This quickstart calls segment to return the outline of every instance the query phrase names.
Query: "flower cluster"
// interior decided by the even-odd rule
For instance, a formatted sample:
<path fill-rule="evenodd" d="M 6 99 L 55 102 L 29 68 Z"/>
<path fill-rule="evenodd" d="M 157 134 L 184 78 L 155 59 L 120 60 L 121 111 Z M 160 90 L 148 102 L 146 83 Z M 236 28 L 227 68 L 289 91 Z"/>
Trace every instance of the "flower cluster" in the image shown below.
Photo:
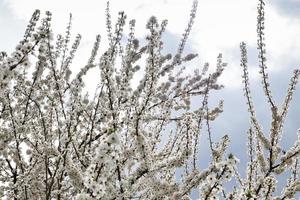
<path fill-rule="evenodd" d="M 280 110 L 271 97 L 266 66 L 264 36 L 264 1 L 259 0 L 258 35 L 259 59 L 263 85 L 271 109 L 272 119 L 269 137 L 265 135 L 255 114 L 255 109 L 251 97 L 247 64 L 247 51 L 245 42 L 241 44 L 243 74 L 246 98 L 250 114 L 251 124 L 248 134 L 248 145 L 249 161 L 246 173 L 246 178 L 242 178 L 237 169 L 238 160 L 233 154 L 227 153 L 229 138 L 226 134 L 217 142 L 213 141 L 211 124 L 223 111 L 223 101 L 211 109 L 208 105 L 211 91 L 223 89 L 218 80 L 227 64 L 223 62 L 222 54 L 218 55 L 215 69 L 208 70 L 210 64 L 206 63 L 201 69 L 196 68 L 192 73 L 186 72 L 185 65 L 196 57 L 195 53 L 183 54 L 195 18 L 198 1 L 194 0 L 188 23 L 175 54 L 163 53 L 164 44 L 163 37 L 167 24 L 167 20 L 159 21 L 155 16 L 151 17 L 146 25 L 148 33 L 143 42 L 135 36 L 135 20 L 130 20 L 126 30 L 127 15 L 120 11 L 114 26 L 111 18 L 108 2 L 106 10 L 106 22 L 108 46 L 103 53 L 99 51 L 100 42 L 104 39 L 97 35 L 90 56 L 77 74 L 72 75 L 72 63 L 81 40 L 81 35 L 77 35 L 71 43 L 72 14 L 67 25 L 65 33 L 54 37 L 51 28 L 52 15 L 47 11 L 42 19 L 39 10 L 34 12 L 22 39 L 12 54 L 0 51 L 0 199 L 75 199 L 80 200 L 105 199 L 188 199 L 192 191 L 198 190 L 200 199 L 292 199 L 300 189 L 299 174 L 300 137 L 289 150 L 284 151 L 280 145 L 284 122 L 300 74 L 300 70 L 295 70 L 283 105 Z M 200 169 L 199 162 L 200 136 L 207 131 L 209 150 L 211 157 L 206 169 Z M 84 93 L 84 78 L 92 68 L 98 68 L 99 79 L 94 81 L 97 86 L 93 98 Z M 274 196 L 278 189 L 277 176 L 290 171 L 290 176 L 280 195 Z M 237 183 L 233 190 L 225 185 L 229 182 Z M 198 104 L 191 106 L 191 102 L 196 96 Z"/>
<path fill-rule="evenodd" d="M 162 53 L 164 46 L 162 38 L 167 26 L 167 19 L 160 23 L 156 17 L 151 17 L 146 25 L 148 32 L 144 46 L 135 35 L 135 20 L 129 21 L 129 34 L 124 41 L 126 18 L 126 13 L 120 12 L 114 27 L 111 20 L 108 3 L 106 11 L 106 22 L 109 44 L 108 48 L 99 56 L 100 35 L 97 36 L 90 57 L 78 73 L 72 76 L 71 65 L 81 41 L 81 35 L 76 36 L 73 43 L 71 38 L 72 18 L 71 14 L 64 34 L 60 34 L 54 37 L 51 28 L 51 13 L 47 11 L 43 18 L 38 10 L 34 12 L 22 40 L 11 55 L 1 52 L 0 61 L 1 72 L 0 81 L 1 90 L 0 101 L 0 140 L 1 144 L 0 157 L 0 197 L 11 199 L 67 199 L 71 197 L 78 199 L 157 199 L 177 197 L 186 199 L 193 188 L 201 188 L 206 177 L 216 177 L 218 184 L 213 190 L 220 187 L 222 181 L 231 177 L 232 163 L 224 158 L 228 138 L 223 139 L 214 147 L 214 162 L 210 163 L 208 170 L 201 172 L 197 163 L 200 134 L 204 122 L 208 123 L 216 118 L 222 111 L 222 101 L 214 109 L 209 109 L 207 104 L 210 91 L 223 88 L 217 81 L 226 65 L 222 60 L 222 54 L 217 57 L 216 71 L 208 75 L 208 63 L 201 70 L 196 69 L 193 75 L 186 73 L 183 65 L 198 56 L 195 54 L 183 55 L 185 46 L 192 27 L 198 3 L 194 0 L 188 24 L 178 48 L 176 55 Z M 84 84 L 83 79 L 93 67 L 98 67 L 100 73 L 94 98 L 83 94 Z M 201 100 L 198 109 L 191 110 L 191 99 L 195 95 Z M 175 170 L 185 168 L 183 181 L 178 182 L 175 177 Z M 139 79 L 137 86 L 132 85 Z"/>
<path fill-rule="evenodd" d="M 266 136 L 257 118 L 251 95 L 247 62 L 247 50 L 246 45 L 243 41 L 240 46 L 241 52 L 241 66 L 243 70 L 243 80 L 245 96 L 247 100 L 247 104 L 250 117 L 251 126 L 248 133 L 248 149 L 249 161 L 247 167 L 247 179 L 241 181 L 241 188 L 231 195 L 232 198 L 247 199 L 288 199 L 293 198 L 296 193 L 300 191 L 298 186 L 299 180 L 298 175 L 299 169 L 298 165 L 300 153 L 299 144 L 300 138 L 297 139 L 294 145 L 287 151 L 282 148 L 280 144 L 280 141 L 283 134 L 283 127 L 288 111 L 300 74 L 298 69 L 295 70 L 290 82 L 290 84 L 283 104 L 281 107 L 276 104 L 273 99 L 271 93 L 269 81 L 269 77 L 267 72 L 264 27 L 265 29 L 265 15 L 265 4 L 264 0 L 259 0 L 258 7 L 257 29 L 260 73 L 262 76 L 262 83 L 266 98 L 270 108 L 272 119 L 269 132 L 269 136 Z M 286 184 L 281 188 L 277 181 L 277 177 L 285 173 L 291 175 Z M 277 197 L 273 194 L 279 190 L 282 190 L 281 195 Z"/>

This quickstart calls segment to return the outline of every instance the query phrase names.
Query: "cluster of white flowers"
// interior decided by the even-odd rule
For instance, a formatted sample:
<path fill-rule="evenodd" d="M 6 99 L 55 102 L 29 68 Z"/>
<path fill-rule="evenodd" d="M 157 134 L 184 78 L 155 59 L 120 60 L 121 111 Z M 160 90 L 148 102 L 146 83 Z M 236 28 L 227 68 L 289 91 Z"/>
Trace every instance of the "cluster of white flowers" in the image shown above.
<path fill-rule="evenodd" d="M 254 104 L 252 100 L 249 82 L 249 78 L 247 62 L 247 52 L 246 45 L 243 41 L 240 46 L 241 50 L 241 66 L 243 69 L 243 79 L 245 95 L 247 100 L 248 110 L 250 114 L 250 118 L 251 126 L 248 133 L 248 150 L 249 160 L 247 170 L 247 180 L 241 180 L 241 187 L 239 191 L 231 194 L 234 199 L 235 196 L 241 199 L 290 199 L 294 197 L 296 193 L 300 191 L 298 186 L 299 180 L 298 174 L 299 172 L 299 164 L 298 166 L 300 152 L 299 145 L 300 138 L 297 139 L 294 145 L 289 150 L 285 151 L 280 145 L 280 141 L 283 134 L 283 126 L 294 91 L 300 75 L 299 69 L 296 69 L 291 79 L 285 100 L 282 106 L 280 107 L 275 103 L 271 94 L 269 78 L 267 71 L 265 43 L 264 24 L 265 20 L 264 16 L 265 12 L 265 4 L 264 0 L 259 0 L 258 7 L 257 29 L 260 73 L 262 76 L 262 82 L 264 91 L 271 111 L 272 121 L 270 125 L 269 136 L 266 136 L 256 116 L 255 111 Z M 277 177 L 285 173 L 291 176 L 290 177 L 287 183 L 283 188 L 278 184 Z M 274 197 L 274 193 L 279 190 L 282 190 L 281 195 L 277 197 Z"/>
<path fill-rule="evenodd" d="M 100 35 L 97 36 L 89 59 L 75 76 L 71 76 L 71 65 L 81 41 L 81 35 L 76 36 L 73 43 L 71 38 L 72 14 L 65 33 L 54 38 L 51 28 L 51 12 L 46 12 L 45 17 L 40 20 L 40 11 L 34 12 L 22 40 L 10 56 L 4 52 L 0 52 L 0 198 L 9 199 L 75 199 L 80 200 L 103 199 L 188 199 L 193 190 L 198 189 L 200 199 L 271 199 L 278 188 L 276 179 L 277 175 L 290 170 L 292 174 L 278 199 L 293 198 L 300 188 L 300 183 L 298 178 L 300 145 L 300 137 L 293 147 L 285 152 L 279 145 L 284 122 L 300 72 L 296 69 L 281 111 L 277 107 L 271 97 L 266 69 L 263 31 L 264 27 L 264 2 L 259 0 L 258 39 L 261 72 L 263 79 L 263 85 L 270 104 L 273 119 L 269 138 L 264 134 L 260 125 L 256 118 L 249 85 L 246 43 L 241 44 L 243 75 L 246 95 L 251 119 L 248 147 L 249 159 L 246 179 L 241 178 L 237 170 L 238 159 L 232 154 L 227 152 L 230 138 L 226 135 L 217 142 L 213 142 L 210 122 L 216 119 L 223 110 L 223 100 L 213 108 L 208 108 L 209 95 L 212 90 L 220 90 L 223 86 L 217 83 L 226 65 L 220 53 L 217 58 L 216 71 L 208 70 L 209 64 L 205 64 L 201 70 L 197 69 L 191 75 L 185 72 L 185 64 L 198 56 L 193 53 L 184 55 L 184 49 L 194 21 L 198 2 L 194 0 L 188 24 L 183 34 L 176 55 L 163 53 L 164 44 L 162 38 L 167 26 L 167 19 L 160 23 L 156 17 L 151 17 L 145 27 L 149 32 L 144 43 L 135 37 L 135 20 L 129 20 L 129 32 L 126 38 L 126 15 L 121 11 L 113 27 L 108 4 L 106 10 L 106 26 L 109 45 L 105 51 L 99 55 Z M 200 136 L 204 131 L 206 125 L 211 157 L 206 169 L 199 169 L 199 152 Z M 99 68 L 99 77 L 94 97 L 83 94 L 84 84 L 83 78 L 94 66 Z M 233 179 L 237 186 L 231 191 L 225 184 Z M 191 110 L 191 101 L 195 95 L 200 103 Z M 175 175 L 178 171 L 182 171 L 180 181 Z M 133 85 L 138 80 L 138 85 Z"/>

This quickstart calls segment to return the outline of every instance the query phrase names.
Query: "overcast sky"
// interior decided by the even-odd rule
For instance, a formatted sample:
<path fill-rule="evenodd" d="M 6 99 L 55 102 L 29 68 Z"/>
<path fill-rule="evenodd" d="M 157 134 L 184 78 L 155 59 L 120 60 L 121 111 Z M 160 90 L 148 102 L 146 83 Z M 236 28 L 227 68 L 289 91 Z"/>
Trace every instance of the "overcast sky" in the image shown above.
<path fill-rule="evenodd" d="M 225 101 L 224 112 L 213 125 L 213 131 L 216 139 L 225 134 L 229 134 L 232 140 L 231 149 L 239 155 L 243 163 L 245 155 L 246 131 L 249 127 L 249 120 L 241 86 L 241 72 L 239 64 L 239 45 L 240 41 L 246 41 L 248 45 L 251 80 L 255 103 L 259 118 L 267 131 L 270 116 L 266 114 L 266 102 L 260 86 L 257 61 L 256 38 L 257 0 L 199 0 L 197 17 L 190 37 L 188 41 L 188 51 L 199 54 L 198 62 L 200 67 L 205 62 L 215 63 L 217 53 L 223 53 L 224 60 L 229 64 L 221 80 L 225 85 L 225 89 L 218 94 L 213 96 L 211 103 L 212 107 L 222 97 Z M 83 38 L 79 53 L 74 62 L 78 65 L 85 65 L 96 34 L 100 33 L 105 39 L 105 14 L 106 0 L 86 0 L 82 1 L 76 0 L 0 0 L 0 50 L 11 51 L 20 39 L 31 15 L 36 8 L 42 11 L 50 10 L 53 14 L 53 24 L 55 33 L 63 33 L 68 20 L 69 13 L 73 13 L 73 34 L 81 33 Z M 282 103 L 290 77 L 294 68 L 300 67 L 300 0 L 268 0 L 266 8 L 266 37 L 268 65 L 271 76 L 271 85 L 277 103 Z M 114 20 L 118 11 L 122 10 L 126 12 L 129 19 L 137 19 L 137 28 L 136 33 L 139 38 L 145 34 L 145 23 L 150 16 L 154 15 L 161 19 L 169 19 L 166 36 L 168 50 L 176 48 L 187 22 L 192 0 L 111 0 L 111 13 Z M 285 130 L 284 144 L 287 146 L 293 143 L 300 120 L 300 107 L 298 103 L 300 98 L 300 92 L 297 92 L 295 97 Z"/>

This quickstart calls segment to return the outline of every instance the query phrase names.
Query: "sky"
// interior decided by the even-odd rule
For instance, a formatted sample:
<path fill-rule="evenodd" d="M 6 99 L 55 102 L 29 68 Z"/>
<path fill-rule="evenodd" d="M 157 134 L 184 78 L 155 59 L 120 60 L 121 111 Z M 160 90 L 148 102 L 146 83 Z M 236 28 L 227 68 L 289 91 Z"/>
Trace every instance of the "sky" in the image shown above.
<path fill-rule="evenodd" d="M 199 0 L 197 16 L 190 36 L 188 40 L 187 52 L 198 53 L 197 63 L 200 67 L 206 62 L 214 64 L 218 53 L 222 53 L 224 59 L 228 66 L 220 80 L 226 87 L 218 93 L 213 93 L 209 105 L 214 107 L 220 99 L 224 99 L 224 111 L 221 115 L 213 124 L 213 136 L 216 140 L 225 134 L 229 135 L 232 142 L 230 148 L 241 160 L 241 169 L 244 165 L 246 153 L 246 132 L 249 127 L 249 120 L 246 108 L 246 101 L 243 95 L 241 75 L 239 42 L 245 41 L 248 45 L 248 51 L 250 79 L 254 102 L 257 111 L 257 115 L 265 130 L 269 129 L 270 115 L 267 108 L 266 99 L 263 95 L 258 69 L 256 41 L 257 0 Z M 93 44 L 96 34 L 100 33 L 105 38 L 106 31 L 105 26 L 105 14 L 106 0 L 87 0 L 83 1 L 75 0 L 53 0 L 49 1 L 43 0 L 0 0 L 0 50 L 11 52 L 21 38 L 32 13 L 37 9 L 43 11 L 50 10 L 53 14 L 53 28 L 55 33 L 63 33 L 68 20 L 69 13 L 73 14 L 73 36 L 77 33 L 81 34 L 83 38 L 78 54 L 75 58 L 74 65 L 81 66 L 85 64 Z M 300 0 L 266 0 L 266 35 L 267 63 L 270 76 L 271 87 L 276 102 L 281 105 L 284 99 L 290 78 L 293 70 L 300 67 Z M 136 34 L 139 38 L 145 35 L 145 24 L 150 16 L 155 15 L 159 20 L 168 19 L 167 31 L 165 36 L 167 50 L 176 49 L 187 23 L 192 0 L 110 0 L 111 16 L 115 21 L 118 11 L 125 11 L 129 19 L 136 19 Z M 284 131 L 283 145 L 287 147 L 293 144 L 300 121 L 299 113 L 300 109 L 299 103 L 300 93 L 298 90 L 295 95 Z M 93 80 L 86 84 L 92 88 Z M 203 151 L 205 151 L 205 141 L 203 137 Z M 196 99 L 193 104 L 197 104 Z"/>

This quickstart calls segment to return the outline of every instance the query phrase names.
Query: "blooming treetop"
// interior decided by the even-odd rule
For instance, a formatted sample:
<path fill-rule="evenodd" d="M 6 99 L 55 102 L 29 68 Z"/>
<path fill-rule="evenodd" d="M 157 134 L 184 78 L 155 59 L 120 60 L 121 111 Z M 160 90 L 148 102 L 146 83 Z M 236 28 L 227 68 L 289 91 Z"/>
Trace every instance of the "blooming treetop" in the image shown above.
<path fill-rule="evenodd" d="M 129 30 L 124 30 L 127 16 L 121 11 L 113 29 L 108 5 L 106 11 L 106 25 L 109 44 L 105 51 L 98 57 L 101 36 L 97 36 L 90 57 L 87 62 L 76 75 L 72 75 L 72 62 L 81 40 L 81 35 L 77 35 L 71 45 L 71 18 L 64 35 L 54 36 L 51 30 L 51 13 L 47 12 L 41 20 L 39 10 L 34 12 L 22 40 L 11 55 L 1 51 L 0 61 L 0 197 L 4 199 L 142 199 L 188 199 L 192 190 L 198 189 L 200 199 L 250 199 L 271 198 L 276 190 L 276 175 L 291 169 L 291 177 L 284 188 L 283 193 L 274 199 L 285 199 L 293 197 L 300 188 L 298 177 L 298 157 L 300 149 L 299 139 L 290 150 L 283 154 L 279 144 L 283 121 L 299 75 L 299 71 L 295 71 L 282 111 L 277 108 L 271 97 L 266 71 L 264 42 L 263 38 L 264 2 L 259 0 L 258 35 L 258 44 L 260 55 L 260 66 L 263 79 L 263 85 L 271 107 L 273 121 L 269 139 L 264 135 L 255 116 L 253 104 L 251 100 L 247 69 L 247 57 L 245 43 L 241 44 L 245 91 L 251 116 L 251 128 L 249 132 L 249 161 L 246 180 L 239 176 L 236 166 L 238 161 L 232 153 L 226 154 L 229 139 L 227 134 L 217 142 L 212 142 L 210 124 L 222 111 L 223 101 L 213 109 L 208 108 L 209 92 L 223 88 L 217 82 L 226 65 L 222 60 L 222 55 L 218 55 L 215 71 L 208 69 L 209 63 L 201 67 L 197 66 L 192 74 L 187 73 L 184 65 L 198 54 L 184 54 L 184 49 L 194 21 L 198 2 L 194 0 L 187 27 L 183 34 L 175 55 L 162 53 L 164 45 L 162 39 L 167 23 L 166 19 L 161 22 L 152 16 L 146 25 L 148 32 L 145 45 L 141 45 L 135 34 L 135 20 L 129 20 Z M 206 169 L 200 170 L 198 156 L 199 142 L 203 129 L 207 129 L 211 161 Z M 93 98 L 84 93 L 84 77 L 91 68 L 99 68 L 99 77 Z M 236 185 L 231 191 L 223 185 L 234 177 Z M 199 103 L 191 110 L 191 98 L 197 98 Z M 179 169 L 183 170 L 180 181 L 174 175 Z M 136 79 L 140 80 L 137 85 L 133 84 Z"/>

